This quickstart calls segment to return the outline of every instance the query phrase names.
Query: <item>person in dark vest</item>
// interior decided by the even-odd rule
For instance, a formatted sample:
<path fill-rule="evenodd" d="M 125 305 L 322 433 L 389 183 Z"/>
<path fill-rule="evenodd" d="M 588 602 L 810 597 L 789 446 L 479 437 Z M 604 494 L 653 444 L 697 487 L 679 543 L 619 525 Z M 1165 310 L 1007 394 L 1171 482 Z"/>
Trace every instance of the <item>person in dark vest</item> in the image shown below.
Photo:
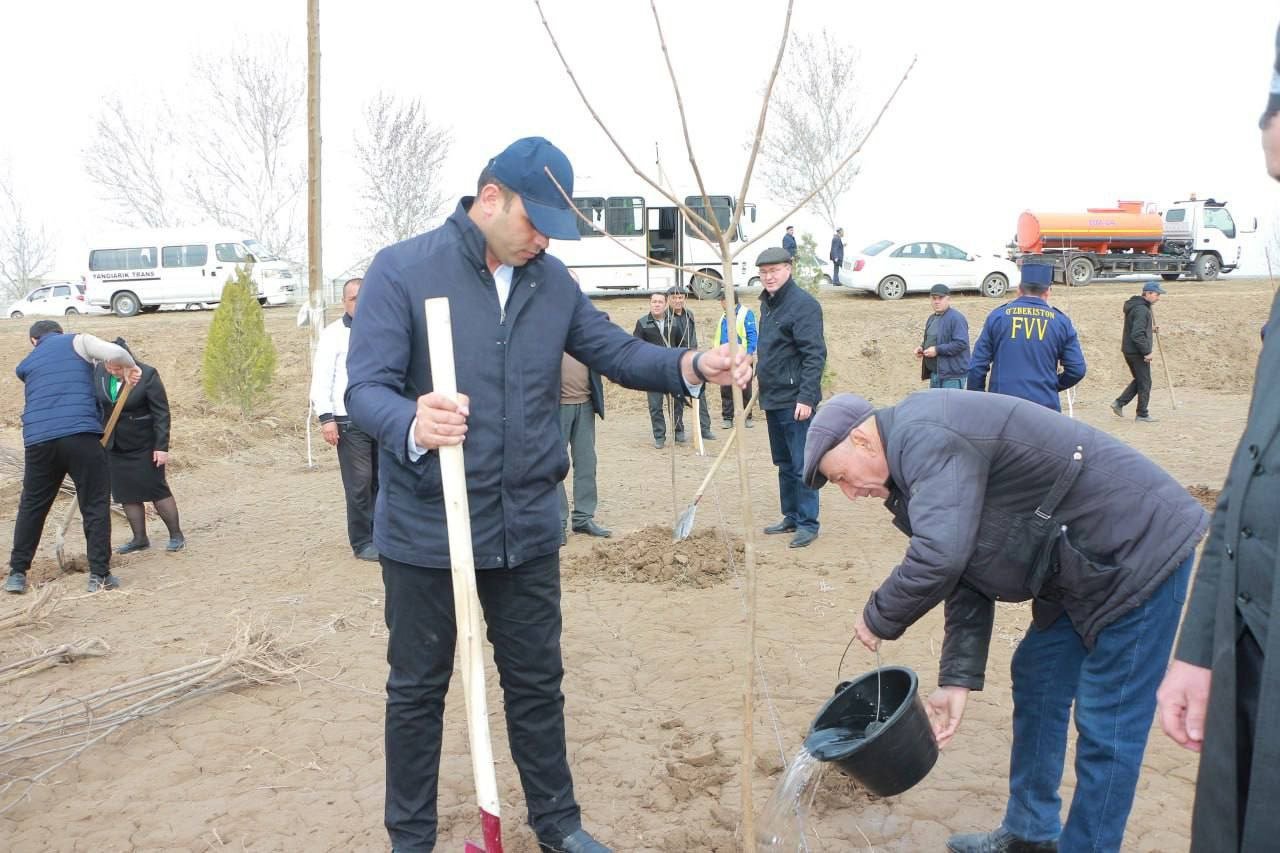
<path fill-rule="evenodd" d="M 1280 626 L 1275 623 L 1280 610 L 1280 586 L 1275 580 L 1280 568 L 1280 414 L 1280 344 L 1274 331 L 1280 315 L 1280 295 L 1274 299 L 1255 378 L 1249 416 L 1216 505 L 1174 657 L 1158 693 L 1160 726 L 1175 742 L 1200 754 L 1190 842 L 1193 853 L 1275 850 L 1280 842 L 1280 761 Z M 1280 180 L 1280 37 L 1278 31 L 1272 89 L 1262 124 L 1269 172 Z"/>
<path fill-rule="evenodd" d="M 946 284 L 938 283 L 931 288 L 931 305 L 933 310 L 926 321 L 921 344 L 915 348 L 915 357 L 921 360 L 921 378 L 929 382 L 931 388 L 963 389 L 968 367 L 970 354 L 969 336 L 967 318 L 950 305 L 950 289 Z"/>
<path fill-rule="evenodd" d="M 118 579 L 110 573 L 109 473 L 106 452 L 102 445 L 103 423 L 93 386 L 94 362 L 104 362 L 107 370 L 133 386 L 141 379 L 141 370 L 127 350 L 87 334 L 64 334 L 60 324 L 48 319 L 32 324 L 28 334 L 33 351 L 17 365 L 16 374 L 24 383 L 24 409 L 22 415 L 24 450 L 23 486 L 16 519 L 6 592 L 22 594 L 27 588 L 26 577 L 43 531 L 45 521 L 65 476 L 69 474 L 75 486 L 87 547 L 90 574 L 88 591 L 118 588 Z"/>
<path fill-rule="evenodd" d="M 169 457 L 170 413 L 166 390 L 156 369 L 150 365 L 138 362 L 142 377 L 128 397 L 115 428 L 107 443 L 112 495 L 122 506 L 133 537 L 115 550 L 117 554 L 126 554 L 150 548 L 146 527 L 145 502 L 151 501 L 170 535 L 165 551 L 176 552 L 185 548 L 185 537 L 181 529 L 176 501 L 167 483 L 165 472 Z M 101 363 L 94 368 L 94 389 L 105 423 L 122 391 L 123 380 Z M 131 352 L 124 339 L 117 337 L 114 343 Z"/>
<path fill-rule="evenodd" d="M 1197 545 L 1208 527 L 1209 517 L 1178 481 L 1130 446 L 1103 431 L 1010 396 L 944 389 L 911 394 L 892 406 L 877 409 L 857 394 L 839 394 L 818 409 L 808 433 L 804 454 L 804 482 L 815 490 L 830 481 L 848 498 L 882 498 L 897 528 L 910 538 L 903 555 L 854 620 L 854 636 L 871 651 L 900 635 L 941 603 L 945 611 L 937 685 L 924 704 L 940 749 L 957 736 L 970 692 L 983 688 L 997 602 L 1030 602 L 1032 620 L 1011 659 L 1012 721 L 1007 806 L 995 831 L 952 835 L 946 843 L 951 853 L 1053 853 L 1057 851 L 1120 851 L 1156 707 L 1156 694 L 1173 643 Z M 1060 790 L 1073 720 L 1075 790 L 1064 822 Z"/>
<path fill-rule="evenodd" d="M 1086 364 L 1075 328 L 1065 313 L 1050 305 L 1053 268 L 1047 265 L 1026 264 L 1022 267 L 1019 297 L 989 313 L 974 347 L 968 373 L 967 390 L 995 392 L 1023 398 L 1061 412 L 1059 395 L 1082 380 L 1086 372 Z"/>
<path fill-rule="evenodd" d="M 1152 422 L 1156 420 L 1149 415 L 1149 404 L 1152 386 L 1151 367 L 1155 344 L 1154 336 L 1157 330 L 1154 323 L 1152 307 L 1166 291 L 1161 286 L 1158 281 L 1152 280 L 1145 283 L 1140 294 L 1130 297 L 1125 303 L 1123 309 L 1122 353 L 1133 380 L 1109 408 L 1118 417 L 1123 417 L 1123 408 L 1136 397 L 1138 402 L 1135 421 L 1140 422 Z"/>

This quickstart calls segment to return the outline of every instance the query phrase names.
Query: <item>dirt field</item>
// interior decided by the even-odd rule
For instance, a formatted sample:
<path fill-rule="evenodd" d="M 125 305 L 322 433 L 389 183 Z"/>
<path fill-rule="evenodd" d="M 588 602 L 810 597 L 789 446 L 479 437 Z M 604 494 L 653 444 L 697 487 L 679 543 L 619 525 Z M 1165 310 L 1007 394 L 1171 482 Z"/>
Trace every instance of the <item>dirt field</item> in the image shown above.
<path fill-rule="evenodd" d="M 245 620 L 275 630 L 286 643 L 307 644 L 308 669 L 292 679 L 194 699 L 114 733 L 50 776 L 0 818 L 0 849 L 17 851 L 234 850 L 384 850 L 382 725 L 385 637 L 379 568 L 349 556 L 336 456 L 315 437 L 316 469 L 306 467 L 307 338 L 287 308 L 267 314 L 281 356 L 276 398 L 249 423 L 209 405 L 199 390 L 199 363 L 210 312 L 77 319 L 67 325 L 109 339 L 119 334 L 165 378 L 174 414 L 171 478 L 190 546 L 178 555 L 155 549 L 115 560 L 122 591 L 86 598 L 83 574 L 61 578 L 51 550 L 58 503 L 30 577 L 64 589 L 62 603 L 39 624 L 0 632 L 0 666 L 78 638 L 101 637 L 111 654 L 0 681 L 0 725 L 48 701 L 78 696 L 221 653 Z M 742 557 L 726 543 L 741 538 L 736 470 L 726 464 L 698 510 L 695 540 L 673 548 L 666 539 L 674 511 L 686 505 L 709 463 L 682 445 L 673 496 L 670 452 L 652 449 L 642 394 L 610 387 L 607 419 L 600 428 L 600 522 L 616 531 L 608 543 L 574 535 L 564 553 L 564 640 L 570 757 L 587 826 L 620 851 L 733 850 L 739 803 Z M 1174 411 L 1157 360 L 1152 426 L 1114 419 L 1106 407 L 1128 379 L 1118 349 L 1121 303 L 1135 288 L 1115 283 L 1054 294 L 1079 326 L 1090 368 L 1077 396 L 1075 415 L 1137 445 L 1205 499 L 1218 488 L 1245 419 L 1259 336 L 1272 291 L 1264 280 L 1213 284 L 1175 283 L 1157 311 L 1180 408 Z M 785 537 L 760 537 L 755 802 L 763 806 L 821 703 L 831 694 L 854 615 L 906 546 L 877 502 L 850 504 L 831 491 L 823 493 L 822 536 L 803 552 L 787 551 Z M 832 772 L 819 792 L 808 850 L 940 850 L 949 832 L 990 829 L 1002 816 L 1009 745 L 1009 655 L 1030 615 L 1024 606 L 1000 610 L 985 691 L 974 695 L 962 730 L 925 782 L 897 799 L 873 800 Z M 883 404 L 921 386 L 911 351 L 930 306 L 922 297 L 890 303 L 835 290 L 822 294 L 835 390 L 856 390 Z M 1125 847 L 1131 850 L 1184 850 L 1196 760 L 1154 731 Z M 442 850 L 456 850 L 478 831 L 459 690 L 450 695 L 440 799 Z M 0 323 L 0 447 L 20 451 L 21 387 L 11 369 L 26 351 L 25 320 Z M 490 677 L 491 704 L 508 851 L 536 851 L 506 743 L 495 677 Z M 885 662 L 914 667 L 926 688 L 934 683 L 942 628 L 938 611 L 884 649 Z M 776 483 L 763 426 L 744 432 L 751 458 L 751 505 L 758 528 L 777 519 Z M 0 547 L 9 548 L 20 474 L 0 470 Z M 975 333 L 996 302 L 962 295 L 954 300 Z M 646 309 L 643 301 L 613 299 L 606 308 L 627 330 Z M 874 662 L 859 646 L 848 653 L 845 677 L 873 668 Z M 0 600 L 0 618 L 26 605 L 31 595 Z M 692 303 L 708 338 L 713 310 Z M 128 526 L 116 515 L 112 540 L 124 542 Z M 37 759 L 10 770 L 31 775 L 44 767 Z M 68 548 L 83 554 L 83 538 L 73 529 Z M 164 542 L 162 524 L 151 521 L 152 542 Z"/>

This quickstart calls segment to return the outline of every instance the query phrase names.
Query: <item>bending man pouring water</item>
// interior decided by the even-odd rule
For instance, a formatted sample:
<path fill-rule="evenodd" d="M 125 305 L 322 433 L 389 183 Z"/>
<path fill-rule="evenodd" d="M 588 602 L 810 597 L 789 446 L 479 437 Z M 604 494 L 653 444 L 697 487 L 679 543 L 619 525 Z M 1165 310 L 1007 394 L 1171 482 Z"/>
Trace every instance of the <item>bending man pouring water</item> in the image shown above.
<path fill-rule="evenodd" d="M 813 489 L 833 481 L 848 498 L 880 497 L 910 541 L 902 561 L 871 596 L 855 625 L 856 637 L 870 649 L 899 636 L 933 607 L 945 601 L 945 629 L 938 686 L 926 704 L 940 747 L 957 733 L 970 690 L 982 690 L 996 601 L 1032 601 L 1033 620 L 1012 659 L 1013 727 L 1008 806 L 1002 822 L 993 832 L 952 836 L 947 848 L 958 852 L 1120 850 L 1155 706 L 1155 693 L 1166 664 L 1187 590 L 1193 550 L 1208 526 L 1206 513 L 1172 477 L 1134 449 L 1099 430 L 1016 397 L 955 390 L 932 390 L 912 394 L 894 406 L 878 409 L 856 394 L 839 394 L 819 409 L 809 430 L 804 459 L 804 482 Z M 1065 825 L 1060 820 L 1060 785 L 1073 706 L 1077 733 L 1075 793 Z"/>

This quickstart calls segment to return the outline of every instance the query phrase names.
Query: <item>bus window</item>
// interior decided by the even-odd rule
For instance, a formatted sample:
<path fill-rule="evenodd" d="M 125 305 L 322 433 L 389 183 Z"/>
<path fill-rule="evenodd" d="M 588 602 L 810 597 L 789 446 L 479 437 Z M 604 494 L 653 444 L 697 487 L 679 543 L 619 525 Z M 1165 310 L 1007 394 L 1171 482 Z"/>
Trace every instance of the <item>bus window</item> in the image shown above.
<path fill-rule="evenodd" d="M 644 233 L 644 199 L 640 197 L 609 197 L 605 210 L 605 227 L 608 233 L 615 236 L 637 236 Z"/>
<path fill-rule="evenodd" d="M 89 266 L 91 271 L 108 271 L 138 269 L 151 269 L 156 267 L 156 247 L 139 247 L 135 248 L 107 249 L 93 250 L 90 254 Z"/>
<path fill-rule="evenodd" d="M 166 246 L 162 247 L 162 267 L 202 267 L 206 264 L 208 256 L 208 244 L 192 244 L 190 245 Z"/>
<path fill-rule="evenodd" d="M 709 195 L 709 199 L 717 222 L 722 230 L 728 229 L 732 216 L 732 202 L 729 196 Z M 701 196 L 687 196 L 684 203 L 695 213 L 704 218 L 708 218 L 704 208 Z M 694 228 L 692 221 L 686 221 L 685 226 L 685 234 L 696 239 L 702 239 Z M 712 232 L 705 235 L 707 239 L 714 240 L 715 236 Z M 731 242 L 739 238 L 734 234 L 729 237 Z"/>
<path fill-rule="evenodd" d="M 574 204 L 581 216 L 575 218 L 580 237 L 598 237 L 603 235 L 592 226 L 604 228 L 605 199 L 601 197 L 574 197 Z"/>
<path fill-rule="evenodd" d="M 244 246 L 238 243 L 217 243 L 215 246 L 215 253 L 218 261 L 228 263 L 242 263 L 248 260 L 248 255 Z"/>

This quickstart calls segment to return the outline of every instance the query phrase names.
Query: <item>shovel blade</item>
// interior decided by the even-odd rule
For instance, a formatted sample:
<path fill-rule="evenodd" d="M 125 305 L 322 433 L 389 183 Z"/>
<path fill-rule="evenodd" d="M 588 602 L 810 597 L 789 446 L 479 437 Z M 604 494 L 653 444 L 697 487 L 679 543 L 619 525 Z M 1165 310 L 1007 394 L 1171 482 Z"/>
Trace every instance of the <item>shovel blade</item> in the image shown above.
<path fill-rule="evenodd" d="M 503 853 L 503 846 L 501 833 L 500 818 L 481 808 L 482 831 L 484 840 L 484 847 L 469 840 L 465 842 L 464 853 Z"/>
<path fill-rule="evenodd" d="M 680 541 L 688 538 L 693 529 L 696 510 L 696 504 L 692 504 L 682 512 L 675 525 L 673 533 L 673 541 Z"/>

